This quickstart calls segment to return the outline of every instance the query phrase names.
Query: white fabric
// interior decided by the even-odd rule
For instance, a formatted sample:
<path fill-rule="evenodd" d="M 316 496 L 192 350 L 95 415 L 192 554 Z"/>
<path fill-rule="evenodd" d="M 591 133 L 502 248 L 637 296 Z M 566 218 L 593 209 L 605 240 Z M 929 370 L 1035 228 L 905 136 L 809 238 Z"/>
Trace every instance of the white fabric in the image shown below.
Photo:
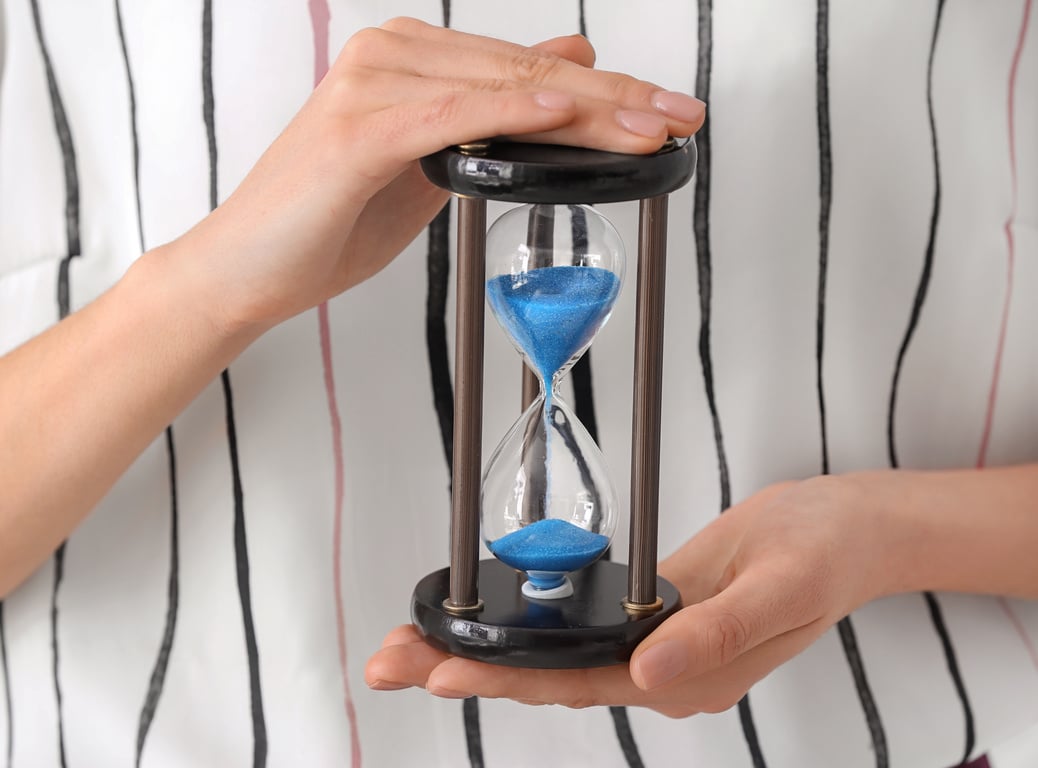
<path fill-rule="evenodd" d="M 818 261 L 819 171 L 815 95 L 815 3 L 804 0 L 715 0 L 713 13 L 712 144 L 713 367 L 734 501 L 775 481 L 818 474 L 821 452 L 815 361 Z M 460 703 L 411 692 L 374 694 L 363 685 L 362 666 L 388 629 L 407 620 L 410 592 L 419 577 L 447 563 L 448 481 L 432 399 L 425 345 L 425 237 L 378 276 L 329 305 L 345 461 L 345 517 L 341 541 L 349 678 L 364 766 L 467 766 Z M 934 3 L 833 3 L 829 55 L 833 193 L 823 374 L 832 472 L 887 465 L 886 412 L 895 362 L 922 267 L 935 188 L 925 90 Z M 231 366 L 251 569 L 251 585 L 271 767 L 349 765 L 350 735 L 337 648 L 333 567 L 334 456 L 315 311 L 271 331 Z M 1006 89 L 1024 2 L 947 3 L 935 57 L 934 95 L 943 192 L 932 280 L 899 386 L 896 435 L 903 467 L 973 466 L 977 460 L 1007 284 L 1006 220 L 1011 198 Z M 169 555 L 169 488 L 164 438 L 157 440 L 68 542 L 58 636 L 66 758 L 70 766 L 132 765 L 139 718 L 165 621 Z M 179 612 L 166 681 L 142 756 L 147 767 L 252 765 L 249 684 L 232 544 L 233 505 L 222 392 L 217 380 L 174 423 L 180 516 Z M 83 249 L 70 270 L 73 310 L 113 284 L 138 254 L 127 82 L 111 0 L 41 1 L 42 22 L 76 149 Z M 54 323 L 57 264 L 65 255 L 65 183 L 45 77 L 28 0 L 3 3 L 4 56 L 0 111 L 0 352 Z M 136 90 L 144 235 L 149 248 L 177 236 L 208 211 L 209 170 L 201 91 L 201 0 L 121 3 Z M 307 2 L 219 0 L 213 4 L 213 67 L 219 196 L 224 199 L 305 98 L 312 86 L 314 50 Z M 660 543 L 664 555 L 712 519 L 720 507 L 717 459 L 698 352 L 699 306 L 690 185 L 671 196 Z M 945 768 L 961 758 L 963 713 L 922 598 L 909 595 L 868 605 L 853 620 L 894 767 Z M 989 454 L 990 464 L 1038 459 L 1034 330 L 1038 321 L 1038 22 L 1032 22 L 1019 68 L 1015 122 L 1019 189 L 1013 293 Z M 875 765 L 862 710 L 836 633 L 832 632 L 752 689 L 752 710 L 768 767 Z M 978 754 L 1038 723 L 1038 670 L 998 601 L 968 596 L 940 597 L 976 719 Z M 587 27 L 603 68 L 626 71 L 683 92 L 695 89 L 697 10 L 692 0 L 586 0 Z M 14 721 L 13 768 L 59 765 L 50 629 L 50 562 L 4 603 Z M 607 709 L 572 711 L 485 700 L 480 706 L 484 758 L 489 767 L 625 765 Z M 594 388 L 601 440 L 622 500 L 629 492 L 633 279 L 594 349 Z M 631 709 L 632 728 L 645 765 L 751 766 L 736 711 L 676 721 Z M 578 3 L 542 0 L 513 3 L 452 2 L 452 27 L 528 42 L 578 30 Z M 488 323 L 484 444 L 488 455 L 518 414 L 520 365 L 498 328 Z M 404 13 L 443 23 L 437 0 L 332 1 L 331 54 L 358 28 Z M 601 206 L 629 244 L 635 243 L 636 205 Z M 1038 605 L 1014 600 L 1013 609 L 1032 638 L 1038 639 Z M 997 764 L 1038 765 L 1036 747 Z M 0 696 L 0 747 L 9 736 Z M 615 551 L 626 551 L 622 525 Z"/>

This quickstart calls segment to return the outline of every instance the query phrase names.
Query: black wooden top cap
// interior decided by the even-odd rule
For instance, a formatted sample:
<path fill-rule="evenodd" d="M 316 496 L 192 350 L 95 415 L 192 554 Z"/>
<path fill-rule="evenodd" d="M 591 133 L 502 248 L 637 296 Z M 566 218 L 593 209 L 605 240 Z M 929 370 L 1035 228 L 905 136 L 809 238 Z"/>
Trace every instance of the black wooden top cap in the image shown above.
<path fill-rule="evenodd" d="M 688 182 L 695 169 L 697 155 L 694 142 L 690 140 L 682 145 L 670 142 L 653 155 L 620 154 L 565 146 L 494 141 L 484 144 L 449 148 L 421 159 L 422 169 L 431 182 L 455 194 L 506 202 L 559 204 L 606 203 L 644 199 L 670 193 Z"/>

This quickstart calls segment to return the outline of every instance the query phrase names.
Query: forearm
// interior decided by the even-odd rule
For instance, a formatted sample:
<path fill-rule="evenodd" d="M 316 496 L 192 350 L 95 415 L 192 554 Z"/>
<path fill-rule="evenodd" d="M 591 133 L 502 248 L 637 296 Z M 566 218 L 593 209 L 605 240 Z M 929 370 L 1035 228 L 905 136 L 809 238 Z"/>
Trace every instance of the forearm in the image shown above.
<path fill-rule="evenodd" d="M 217 310 L 201 288 L 203 277 L 189 271 L 183 249 L 190 247 L 180 241 L 144 255 L 114 287 L 90 305 L 0 359 L 0 597 L 15 587 L 62 542 L 146 447 L 206 385 L 262 331 L 258 328 L 230 329 L 221 324 Z"/>
<path fill-rule="evenodd" d="M 874 500 L 875 524 L 883 526 L 888 557 L 884 593 L 922 590 L 953 591 L 1038 599 L 1038 464 L 1001 468 L 924 472 L 862 473 L 849 476 Z"/>

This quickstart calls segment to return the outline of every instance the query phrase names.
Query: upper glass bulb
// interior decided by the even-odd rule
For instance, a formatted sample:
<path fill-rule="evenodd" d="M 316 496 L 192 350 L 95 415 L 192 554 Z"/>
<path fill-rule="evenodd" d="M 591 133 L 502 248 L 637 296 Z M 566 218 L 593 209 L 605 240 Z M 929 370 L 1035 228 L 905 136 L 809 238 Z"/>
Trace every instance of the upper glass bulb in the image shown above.
<path fill-rule="evenodd" d="M 486 241 L 487 263 L 487 296 L 493 313 L 517 349 L 548 390 L 579 358 L 608 318 L 620 290 L 625 273 L 625 255 L 622 240 L 612 224 L 590 206 L 533 204 L 514 208 L 499 218 L 489 230 Z"/>

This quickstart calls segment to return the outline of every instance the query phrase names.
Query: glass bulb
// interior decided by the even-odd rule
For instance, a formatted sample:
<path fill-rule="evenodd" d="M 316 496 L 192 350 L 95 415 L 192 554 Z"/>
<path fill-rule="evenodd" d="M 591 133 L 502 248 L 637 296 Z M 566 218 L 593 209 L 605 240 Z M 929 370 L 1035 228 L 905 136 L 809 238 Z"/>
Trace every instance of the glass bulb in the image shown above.
<path fill-rule="evenodd" d="M 529 580 L 522 590 L 531 598 L 556 598 L 573 593 L 565 574 L 587 566 L 604 553 L 614 533 L 618 514 L 617 496 L 600 450 L 555 390 L 560 380 L 583 353 L 609 317 L 624 278 L 624 249 L 616 230 L 603 216 L 588 206 L 534 204 L 512 209 L 497 221 L 487 235 L 487 295 L 493 314 L 541 383 L 540 396 L 515 423 L 492 456 L 484 474 L 481 500 L 482 536 L 490 551 L 506 564 L 526 572 Z"/>

